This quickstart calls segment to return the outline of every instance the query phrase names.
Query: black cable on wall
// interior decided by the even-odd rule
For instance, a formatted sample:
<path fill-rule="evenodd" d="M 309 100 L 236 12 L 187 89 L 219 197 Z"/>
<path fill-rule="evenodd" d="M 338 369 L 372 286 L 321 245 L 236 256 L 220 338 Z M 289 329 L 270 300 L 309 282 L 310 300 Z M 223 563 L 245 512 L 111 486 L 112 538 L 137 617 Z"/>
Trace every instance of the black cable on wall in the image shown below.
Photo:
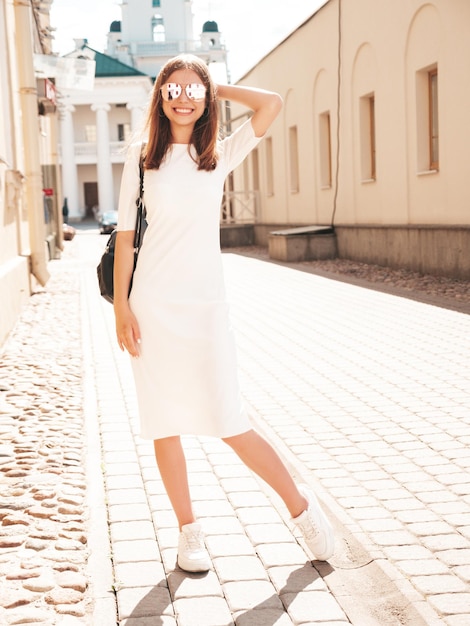
<path fill-rule="evenodd" d="M 339 168 L 340 146 L 340 123 L 341 117 L 340 113 L 341 95 L 341 74 L 342 69 L 341 60 L 342 62 L 341 53 L 342 33 L 341 26 L 342 0 L 338 0 L 338 42 L 337 57 L 338 61 L 337 68 L 337 111 L 336 120 L 337 124 L 336 129 L 336 158 L 335 181 L 335 187 L 333 203 L 333 210 L 330 224 L 333 228 L 337 205 L 337 201 L 339 182 Z"/>

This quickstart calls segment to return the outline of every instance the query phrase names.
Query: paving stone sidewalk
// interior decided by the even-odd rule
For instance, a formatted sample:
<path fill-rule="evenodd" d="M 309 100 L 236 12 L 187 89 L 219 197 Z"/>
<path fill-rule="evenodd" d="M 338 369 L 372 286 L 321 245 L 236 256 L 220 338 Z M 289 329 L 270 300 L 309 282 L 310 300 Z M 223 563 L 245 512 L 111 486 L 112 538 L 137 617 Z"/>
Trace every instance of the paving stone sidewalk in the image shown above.
<path fill-rule="evenodd" d="M 51 264 L 53 275 L 47 289 L 33 296 L 1 356 L 0 455 L 2 502 L 0 509 L 0 624 L 30 623 L 141 626 L 309 625 L 470 624 L 470 508 L 469 485 L 470 382 L 468 366 L 470 318 L 465 315 L 232 254 L 224 255 L 239 353 L 241 383 L 255 423 L 278 447 L 297 476 L 315 487 L 332 515 L 338 535 L 338 548 L 330 564 L 311 563 L 300 541 L 293 537 L 284 506 L 269 489 L 255 479 L 222 443 L 211 439 L 185 439 L 195 507 L 204 527 L 214 567 L 206 576 L 184 574 L 175 567 L 177 536 L 174 517 L 157 472 L 151 445 L 138 437 L 137 412 L 128 359 L 116 347 L 111 307 L 97 295 L 94 268 L 105 239 L 83 231 L 68 245 L 63 260 Z"/>
<path fill-rule="evenodd" d="M 227 258 L 227 277 L 231 287 L 232 313 L 237 331 L 245 393 L 277 446 L 322 484 L 324 501 L 386 570 L 428 622 L 462 626 L 470 624 L 470 316 L 415 301 L 263 263 L 254 267 L 250 259 Z M 334 567 L 341 569 L 341 559 L 331 559 Z"/>

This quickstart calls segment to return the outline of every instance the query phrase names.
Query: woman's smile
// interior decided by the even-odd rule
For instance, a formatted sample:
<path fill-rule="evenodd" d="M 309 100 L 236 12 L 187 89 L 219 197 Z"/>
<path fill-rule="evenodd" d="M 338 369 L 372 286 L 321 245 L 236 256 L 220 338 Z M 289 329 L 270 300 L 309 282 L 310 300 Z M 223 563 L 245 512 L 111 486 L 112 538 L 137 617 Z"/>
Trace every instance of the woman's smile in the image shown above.
<path fill-rule="evenodd" d="M 176 108 L 176 107 L 173 109 L 176 113 L 185 115 L 192 114 L 194 109 L 190 108 L 184 108 L 180 107 Z"/>

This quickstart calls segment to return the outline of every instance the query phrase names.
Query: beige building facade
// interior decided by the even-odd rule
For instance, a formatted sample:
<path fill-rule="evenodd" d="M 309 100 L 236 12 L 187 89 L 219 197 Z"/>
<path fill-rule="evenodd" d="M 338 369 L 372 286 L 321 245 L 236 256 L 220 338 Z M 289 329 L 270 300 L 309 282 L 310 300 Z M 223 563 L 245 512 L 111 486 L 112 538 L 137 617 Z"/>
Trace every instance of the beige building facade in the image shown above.
<path fill-rule="evenodd" d="M 278 91 L 284 99 L 284 109 L 257 150 L 235 176 L 235 189 L 260 190 L 255 229 L 258 243 L 267 244 L 270 231 L 301 225 L 333 225 L 338 257 L 469 279 L 470 273 L 470 162 L 468 158 L 470 95 L 470 3 L 466 0 L 406 0 L 330 0 L 247 73 L 239 82 Z M 243 111 L 234 107 L 232 115 L 243 120 Z"/>
<path fill-rule="evenodd" d="M 2 298 L 0 309 L 0 346 L 16 322 L 22 306 L 36 285 L 44 285 L 49 277 L 47 262 L 58 255 L 62 244 L 61 219 L 58 207 L 57 142 L 56 92 L 53 82 L 36 73 L 34 63 L 35 54 L 49 55 L 52 36 L 48 18 L 51 0 L 36 0 L 29 3 L 8 1 L 0 3 L 0 255 L 0 291 Z"/>

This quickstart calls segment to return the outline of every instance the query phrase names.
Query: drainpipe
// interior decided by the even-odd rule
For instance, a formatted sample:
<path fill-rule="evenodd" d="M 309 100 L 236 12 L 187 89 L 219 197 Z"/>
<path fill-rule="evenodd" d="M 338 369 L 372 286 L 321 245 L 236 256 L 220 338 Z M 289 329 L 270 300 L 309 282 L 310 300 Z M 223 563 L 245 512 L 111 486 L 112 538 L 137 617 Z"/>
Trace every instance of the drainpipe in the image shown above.
<path fill-rule="evenodd" d="M 36 81 L 33 63 L 33 33 L 31 12 L 32 8 L 31 3 L 26 0 L 13 0 L 16 30 L 15 43 L 18 68 L 18 79 L 22 121 L 24 149 L 24 172 L 26 179 L 26 195 L 29 227 L 31 272 L 42 286 L 45 285 L 50 276 L 47 267 L 44 214 L 42 183 L 42 173 L 40 167 L 38 104 Z"/>

